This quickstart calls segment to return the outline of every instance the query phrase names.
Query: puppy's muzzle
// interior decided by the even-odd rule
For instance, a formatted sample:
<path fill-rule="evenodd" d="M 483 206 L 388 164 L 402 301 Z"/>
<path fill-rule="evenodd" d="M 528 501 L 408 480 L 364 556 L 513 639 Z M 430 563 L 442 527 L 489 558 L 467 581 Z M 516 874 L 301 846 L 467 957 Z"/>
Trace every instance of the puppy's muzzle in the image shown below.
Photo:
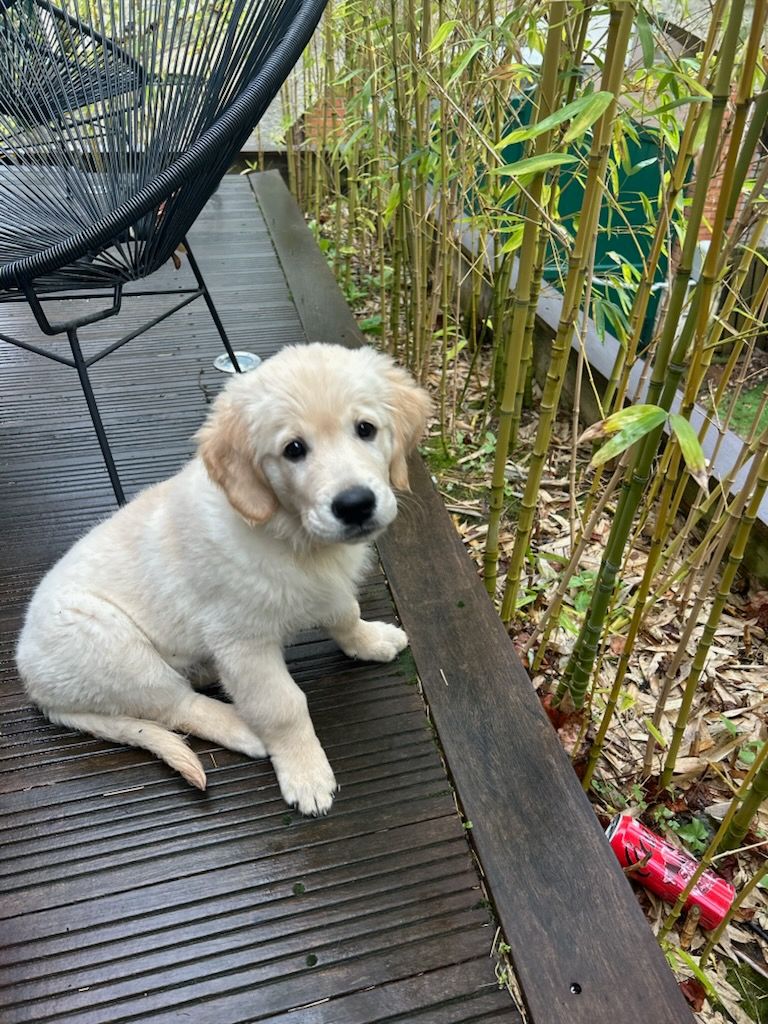
<path fill-rule="evenodd" d="M 376 496 L 370 488 L 361 486 L 354 486 L 343 491 L 336 495 L 331 505 L 331 509 L 335 517 L 346 526 L 353 527 L 362 527 L 368 524 L 372 517 L 376 506 Z"/>

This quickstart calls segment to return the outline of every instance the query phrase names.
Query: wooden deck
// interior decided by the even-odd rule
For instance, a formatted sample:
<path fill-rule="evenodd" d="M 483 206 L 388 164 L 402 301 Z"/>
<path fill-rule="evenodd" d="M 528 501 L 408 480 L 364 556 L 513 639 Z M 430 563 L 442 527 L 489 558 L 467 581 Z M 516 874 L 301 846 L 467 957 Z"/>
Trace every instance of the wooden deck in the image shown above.
<path fill-rule="evenodd" d="M 677 1024 L 691 1018 L 563 754 L 421 466 L 414 464 L 418 510 L 402 516 L 381 547 L 384 568 L 363 588 L 364 615 L 403 619 L 414 651 L 385 667 L 349 662 L 318 632 L 301 637 L 288 654 L 291 671 L 307 692 L 313 718 L 342 788 L 329 817 L 314 821 L 286 811 L 270 767 L 195 740 L 210 780 L 205 795 L 192 790 L 152 757 L 52 726 L 27 705 L 14 672 L 13 647 L 25 601 L 45 568 L 88 526 L 115 506 L 74 372 L 0 343 L 0 644 L 0 825 L 2 829 L 0 1021 L 19 1022 L 235 1024 L 248 1021 L 299 1024 L 514 1022 L 522 1019 L 508 993 L 497 986 L 491 949 L 496 925 L 488 911 L 475 854 L 510 945 L 532 1024 Z M 236 348 L 268 354 L 289 341 L 358 339 L 353 319 L 277 176 L 226 179 L 190 234 L 192 245 Z M 221 346 L 202 302 L 197 302 L 94 367 L 93 381 L 119 468 L 129 493 L 174 471 L 192 451 L 189 440 L 223 380 L 211 365 Z M 108 320 L 84 333 L 99 347 L 159 310 L 160 298 L 129 299 L 117 325 Z M 0 306 L 0 332 L 39 338 L 22 306 Z M 416 680 L 421 680 L 458 795 L 473 828 L 464 829 Z"/>
<path fill-rule="evenodd" d="M 129 1020 L 206 1022 L 283 1021 L 307 1022 L 400 1019 L 435 1021 L 515 1021 L 512 1003 L 495 983 L 491 921 L 408 658 L 385 668 L 350 662 L 321 635 L 306 635 L 289 652 L 291 670 L 308 694 L 313 717 L 342 787 L 331 816 L 314 821 L 287 812 L 270 766 L 196 741 L 210 779 L 207 794 L 196 793 L 143 751 L 121 749 L 51 725 L 27 705 L 14 673 L 12 647 L 24 604 L 40 573 L 91 523 L 112 510 L 114 502 L 74 371 L 4 345 L 0 349 L 2 380 L 2 569 L 2 739 L 0 771 L 2 798 L 2 1021 L 112 1023 Z M 190 437 L 207 410 L 206 399 L 227 379 L 211 366 L 221 344 L 200 301 L 96 366 L 93 380 L 121 472 L 131 492 L 174 471 L 191 452 Z M 247 180 L 227 179 L 190 238 L 235 345 L 266 354 L 305 336 Z M 117 326 L 109 321 L 87 333 L 102 345 L 157 309 L 163 298 L 130 300 Z M 364 588 L 364 614 L 392 619 L 394 609 L 381 574 Z M 0 331 L 34 338 L 29 313 L 0 305 Z"/>

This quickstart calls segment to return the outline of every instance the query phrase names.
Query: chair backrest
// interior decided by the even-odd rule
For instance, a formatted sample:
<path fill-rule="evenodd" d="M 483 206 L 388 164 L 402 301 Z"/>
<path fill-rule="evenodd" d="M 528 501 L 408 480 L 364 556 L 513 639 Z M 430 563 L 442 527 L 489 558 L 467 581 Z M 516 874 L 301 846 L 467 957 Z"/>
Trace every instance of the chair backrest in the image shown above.
<path fill-rule="evenodd" d="M 169 258 L 297 60 L 321 16 L 326 0 L 64 0 L 59 7 L 46 0 L 0 0 L 0 255 L 0 289 L 15 289 L 33 280 L 39 289 L 111 284 L 146 276 Z"/>

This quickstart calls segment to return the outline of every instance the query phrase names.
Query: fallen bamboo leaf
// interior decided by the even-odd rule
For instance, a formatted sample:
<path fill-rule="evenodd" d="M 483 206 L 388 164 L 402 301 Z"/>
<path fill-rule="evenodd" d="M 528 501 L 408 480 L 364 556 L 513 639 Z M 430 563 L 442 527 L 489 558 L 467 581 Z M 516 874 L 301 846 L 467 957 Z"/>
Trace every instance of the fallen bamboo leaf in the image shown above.
<path fill-rule="evenodd" d="M 691 978 L 680 982 L 680 989 L 684 996 L 695 1012 L 700 1012 L 703 1008 L 706 997 L 706 991 L 703 985 L 696 978 Z"/>

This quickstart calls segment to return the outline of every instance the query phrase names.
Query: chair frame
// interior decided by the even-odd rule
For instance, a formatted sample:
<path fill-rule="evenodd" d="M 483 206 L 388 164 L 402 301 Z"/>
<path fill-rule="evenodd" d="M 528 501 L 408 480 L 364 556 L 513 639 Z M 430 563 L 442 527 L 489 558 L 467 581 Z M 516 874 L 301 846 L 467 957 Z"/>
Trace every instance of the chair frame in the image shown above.
<path fill-rule="evenodd" d="M 171 308 L 88 358 L 83 355 L 78 332 L 81 328 L 118 314 L 122 303 L 122 281 L 101 292 L 91 283 L 66 294 L 48 293 L 34 287 L 37 279 L 108 247 L 182 185 L 194 181 L 197 170 L 213 160 L 222 162 L 222 153 L 234 158 L 270 100 L 278 91 L 308 43 L 323 13 L 327 0 L 302 0 L 302 6 L 290 27 L 257 74 L 223 114 L 185 151 L 135 194 L 110 213 L 71 237 L 32 255 L 0 265 L 0 301 L 27 301 L 42 332 L 49 336 L 66 334 L 72 354 L 71 359 L 1 333 L 1 340 L 76 369 L 117 502 L 124 505 L 126 499 L 88 374 L 89 367 L 200 297 L 204 299 L 235 372 L 241 372 L 234 351 L 186 237 L 181 239 L 197 286 L 160 293 L 185 297 Z M 112 292 L 112 305 L 87 315 L 51 323 L 42 304 L 52 300 L 102 297 Z M 130 292 L 130 296 L 159 295 L 159 291 Z"/>

